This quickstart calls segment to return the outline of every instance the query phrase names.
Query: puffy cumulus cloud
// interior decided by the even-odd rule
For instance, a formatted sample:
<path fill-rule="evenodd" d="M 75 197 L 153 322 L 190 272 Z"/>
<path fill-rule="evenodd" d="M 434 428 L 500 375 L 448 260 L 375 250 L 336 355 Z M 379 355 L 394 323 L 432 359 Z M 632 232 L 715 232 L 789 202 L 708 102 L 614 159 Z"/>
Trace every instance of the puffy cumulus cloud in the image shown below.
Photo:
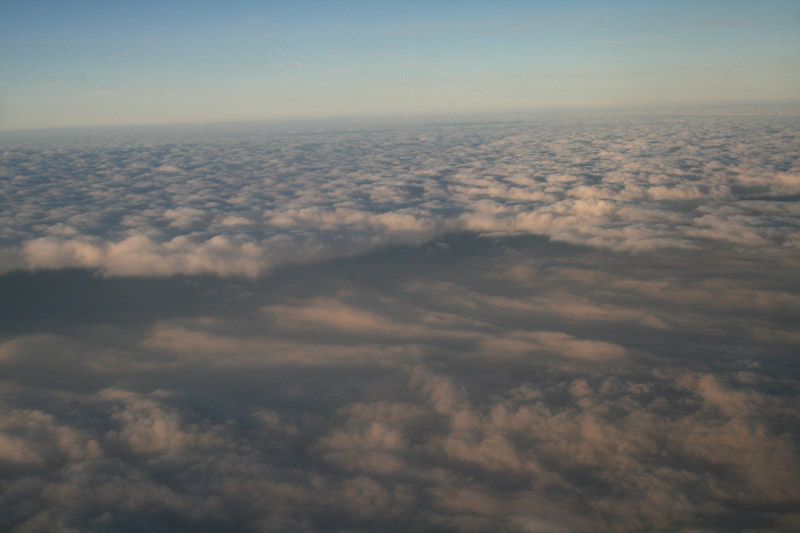
<path fill-rule="evenodd" d="M 164 217 L 170 220 L 169 226 L 172 226 L 184 230 L 204 226 L 205 218 L 209 215 L 201 209 L 182 207 L 181 208 L 169 209 L 164 212 Z"/>
<path fill-rule="evenodd" d="M 413 241 L 418 240 L 425 240 L 441 232 L 443 228 L 437 228 L 437 222 L 427 216 L 427 213 L 416 210 L 411 212 L 397 211 L 382 213 L 373 213 L 365 211 L 344 208 L 324 209 L 314 207 L 279 212 L 270 219 L 270 224 L 275 226 L 289 228 L 297 227 L 328 231 L 338 231 L 375 232 L 401 236 L 406 235 Z"/>
<path fill-rule="evenodd" d="M 96 394 L 94 400 L 111 405 L 110 419 L 114 428 L 106 432 L 104 438 L 110 445 L 118 447 L 129 453 L 147 456 L 168 453 L 178 453 L 189 447 L 206 447 L 225 443 L 214 438 L 212 434 L 198 432 L 196 428 L 182 423 L 178 415 L 165 409 L 156 401 L 161 391 L 156 391 L 152 394 L 153 398 L 145 397 L 128 391 L 116 389 L 104 389 Z"/>
<path fill-rule="evenodd" d="M 163 392 L 139 393 L 122 389 L 104 389 L 90 396 L 73 396 L 70 401 L 92 415 L 83 420 L 52 404 L 51 411 L 7 409 L 0 427 L 5 481 L 0 498 L 6 504 L 25 498 L 24 506 L 4 506 L 3 526 L 29 530 L 101 530 L 120 527 L 209 528 L 321 530 L 332 527 L 400 529 L 529 531 L 537 523 L 551 531 L 660 529 L 702 523 L 724 531 L 727 518 L 745 506 L 773 528 L 792 528 L 800 517 L 786 512 L 800 499 L 795 482 L 799 466 L 791 437 L 780 432 L 780 424 L 798 418 L 792 402 L 716 375 L 675 369 L 650 376 L 611 373 L 584 378 L 557 377 L 540 383 L 529 382 L 486 396 L 469 392 L 454 380 L 417 366 L 405 374 L 406 388 L 416 400 L 362 399 L 332 411 L 323 419 L 314 416 L 286 417 L 273 410 L 253 409 L 223 415 L 195 411 L 191 405 Z"/>
<path fill-rule="evenodd" d="M 36 410 L 10 409 L 0 422 L 0 462 L 7 468 L 24 468 L 37 467 L 48 462 L 67 461 L 78 461 L 102 456 L 102 451 L 97 441 L 81 431 L 60 423 L 51 414 Z"/>
<path fill-rule="evenodd" d="M 24 251 L 30 265 L 36 265 L 45 268 L 86 267 L 90 268 L 95 267 L 100 263 L 103 253 L 99 246 L 91 240 L 78 241 L 74 240 L 64 241 L 44 237 L 25 243 Z"/>
<path fill-rule="evenodd" d="M 467 401 L 452 381 L 423 372 L 415 374 L 414 382 L 425 391 L 426 404 L 359 404 L 341 412 L 346 418 L 344 428 L 334 430 L 319 443 L 328 458 L 358 473 L 386 479 L 406 478 L 414 469 L 441 513 L 493 517 L 483 525 L 493 530 L 510 528 L 503 518 L 538 508 L 542 520 L 552 519 L 567 507 L 584 508 L 580 516 L 560 517 L 552 525 L 570 530 L 628 530 L 655 529 L 712 521 L 727 512 L 732 495 L 742 505 L 758 507 L 767 499 L 786 506 L 800 497 L 793 481 L 799 466 L 791 438 L 776 433 L 770 426 L 784 416 L 798 417 L 791 404 L 752 390 L 734 391 L 718 382 L 716 377 L 676 371 L 670 378 L 662 377 L 624 388 L 613 374 L 589 383 L 583 379 L 551 383 L 547 388 L 527 385 L 501 393 L 495 401 Z M 666 403 L 686 405 L 681 416 L 664 416 Z M 424 464 L 436 464 L 448 475 L 425 475 Z M 566 404 L 556 398 L 564 394 L 576 399 Z M 627 497 L 630 490 L 639 495 L 634 502 Z M 789 514 L 785 527 L 799 518 Z M 732 407 L 719 409 L 731 399 Z"/>
<path fill-rule="evenodd" d="M 662 248 L 697 248 L 715 240 L 765 248 L 792 247 L 800 226 L 791 201 L 800 190 L 796 158 L 792 159 L 797 128 L 795 116 L 712 115 L 700 116 L 622 116 L 556 120 L 545 117 L 530 122 L 424 125 L 394 124 L 389 129 L 367 124 L 363 129 L 286 131 L 245 127 L 210 138 L 196 131 L 153 132 L 146 142 L 132 134 L 120 139 L 43 139 L 17 146 L 11 137 L 3 153 L 2 182 L 5 206 L 0 215 L 0 264 L 4 269 L 76 266 L 98 269 L 107 275 L 160 275 L 210 273 L 221 275 L 254 276 L 287 263 L 351 255 L 395 243 L 421 243 L 450 232 L 542 234 L 556 240 L 618 250 L 641 251 Z M 137 261 L 125 254 L 133 248 Z"/>
<path fill-rule="evenodd" d="M 24 254 L 30 267 L 55 269 L 74 267 L 96 269 L 108 275 L 138 276 L 151 275 L 200 274 L 212 273 L 224 276 L 233 275 L 254 277 L 263 269 L 266 262 L 262 248 L 255 243 L 219 235 L 199 241 L 191 236 L 177 236 L 166 242 L 159 243 L 146 235 L 132 235 L 116 243 L 103 242 L 99 239 L 61 240 L 48 237 L 40 238 L 24 243 Z"/>
<path fill-rule="evenodd" d="M 401 473 L 410 466 L 402 459 L 410 444 L 399 429 L 402 425 L 424 415 L 424 410 L 415 405 L 377 403 L 375 404 L 358 404 L 346 407 L 341 414 L 349 419 L 344 426 L 333 430 L 317 444 L 327 460 L 351 470 L 383 475 Z M 386 411 L 376 416 L 374 411 Z"/>
<path fill-rule="evenodd" d="M 2 468 L 7 482 L 2 490 L 3 510 L 0 516 L 4 529 L 19 531 L 42 531 L 101 530 L 125 528 L 172 528 L 177 520 L 191 529 L 224 528 L 239 525 L 256 529 L 254 522 L 264 519 L 277 527 L 293 527 L 291 519 L 276 507 L 275 512 L 261 512 L 280 501 L 305 500 L 306 482 L 297 487 L 275 479 L 271 467 L 257 458 L 270 446 L 264 443 L 292 437 L 293 426 L 269 411 L 253 411 L 241 419 L 253 439 L 265 439 L 256 449 L 249 447 L 256 442 L 236 441 L 237 428 L 186 421 L 184 412 L 168 404 L 168 395 L 158 392 L 141 394 L 121 389 L 106 389 L 90 396 L 72 396 L 70 402 L 93 414 L 88 419 L 73 419 L 68 411 L 55 414 L 33 410 L 8 410 L 0 427 L 4 452 L 7 444 L 15 454 L 4 453 Z M 236 517 L 238 503 L 258 506 L 243 521 Z M 245 471 L 250 471 L 251 481 L 237 478 Z M 204 490 L 213 483 L 214 490 Z M 246 494 L 248 502 L 239 499 Z"/>
<path fill-rule="evenodd" d="M 224 216 L 220 222 L 223 226 L 232 226 L 249 225 L 253 222 L 247 218 L 238 216 Z"/>

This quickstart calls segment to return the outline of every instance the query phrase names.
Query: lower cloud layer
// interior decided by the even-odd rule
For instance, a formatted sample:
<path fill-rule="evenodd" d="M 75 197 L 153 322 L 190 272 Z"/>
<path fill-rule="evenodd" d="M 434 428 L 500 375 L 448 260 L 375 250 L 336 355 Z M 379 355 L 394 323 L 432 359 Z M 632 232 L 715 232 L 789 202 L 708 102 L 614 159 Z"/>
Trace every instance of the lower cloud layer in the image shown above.
<path fill-rule="evenodd" d="M 0 529 L 18 531 L 304 531 L 343 530 L 427 531 L 790 530 L 800 527 L 798 376 L 796 370 L 798 303 L 797 257 L 712 247 L 703 251 L 602 252 L 539 238 L 480 238 L 464 234 L 413 247 L 395 246 L 362 256 L 282 269 L 254 280 L 189 277 L 163 279 L 101 278 L 84 271 L 13 273 L 0 278 L 4 292 L 15 298 L 0 305 L 8 330 L 0 345 L 3 413 L 0 417 Z"/>

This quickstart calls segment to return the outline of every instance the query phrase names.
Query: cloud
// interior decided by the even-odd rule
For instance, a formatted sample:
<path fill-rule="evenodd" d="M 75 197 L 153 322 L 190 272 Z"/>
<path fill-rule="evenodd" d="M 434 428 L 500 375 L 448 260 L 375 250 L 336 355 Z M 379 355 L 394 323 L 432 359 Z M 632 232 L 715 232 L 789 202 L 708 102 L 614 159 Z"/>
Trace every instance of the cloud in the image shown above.
<path fill-rule="evenodd" d="M 127 56 L 133 53 L 137 50 L 136 48 L 132 48 L 125 51 L 121 53 L 107 58 L 106 61 L 107 62 L 113 61 Z"/>
<path fill-rule="evenodd" d="M 200 242 L 188 236 L 178 236 L 165 243 L 154 242 L 148 235 L 132 235 L 121 241 L 108 243 L 98 239 L 62 240 L 44 237 L 26 243 L 23 252 L 29 264 L 35 268 L 46 268 L 53 269 L 75 267 L 97 269 L 108 275 L 161 275 L 213 273 L 223 275 L 255 276 L 263 269 L 262 250 L 256 244 L 222 236 L 215 236 Z M 192 223 L 183 212 L 178 226 Z"/>
<path fill-rule="evenodd" d="M 298 69 L 303 69 L 303 65 L 296 59 L 287 55 L 283 50 L 276 46 L 273 46 L 273 49 L 277 52 L 283 57 L 290 60 L 291 61 L 296 65 Z"/>
<path fill-rule="evenodd" d="M 172 366 L 198 361 L 215 366 L 231 366 L 318 365 L 324 364 L 341 365 L 362 364 L 366 362 L 377 364 L 393 364 L 399 360 L 413 359 L 417 350 L 412 346 L 391 347 L 370 342 L 370 338 L 361 339 L 364 343 L 356 346 L 328 344 L 322 342 L 309 344 L 264 335 L 240 336 L 225 335 L 209 330 L 202 320 L 194 324 L 156 323 L 142 341 L 142 346 L 148 349 L 169 354 L 174 357 L 166 359 L 161 358 L 149 364 L 154 367 Z"/>
<path fill-rule="evenodd" d="M 630 531 L 749 528 L 792 532 L 799 526 L 798 394 L 798 217 L 791 159 L 793 117 L 668 115 L 545 117 L 535 123 L 357 123 L 221 126 L 210 133 L 197 129 L 73 133 L 66 137 L 4 138 L 0 168 L 6 201 L 0 211 L 0 324 L 0 530 L 39 531 L 181 530 L 274 531 Z"/>
<path fill-rule="evenodd" d="M 530 333 L 517 333 L 497 338 L 486 339 L 483 343 L 483 349 L 488 352 L 513 353 L 523 354 L 541 350 L 556 353 L 565 357 L 594 361 L 603 361 L 617 359 L 623 356 L 627 352 L 623 347 L 607 342 L 579 339 L 562 332 L 541 331 Z"/>
<path fill-rule="evenodd" d="M 775 136 L 761 147 L 748 132 L 760 126 L 737 118 L 710 115 L 682 122 L 656 117 L 644 125 L 637 116 L 588 121 L 578 130 L 569 120 L 549 122 L 543 129 L 527 123 L 448 126 L 447 135 L 431 136 L 424 126 L 400 126 L 398 130 L 333 132 L 322 129 L 310 133 L 273 135 L 267 156 L 260 151 L 256 132 L 242 132 L 239 145 L 199 144 L 159 152 L 156 145 L 122 153 L 96 142 L 87 153 L 76 140 L 53 151 L 32 152 L 23 164 L 6 165 L 4 172 L 15 180 L 15 200 L 3 216 L 3 262 L 7 269 L 19 266 L 13 250 L 23 250 L 30 268 L 57 268 L 61 265 L 98 268 L 110 275 L 145 275 L 149 270 L 143 260 L 137 268 L 125 268 L 87 257 L 133 243 L 127 239 L 146 236 L 154 275 L 209 272 L 224 275 L 258 275 L 286 263 L 350 255 L 394 243 L 421 243 L 459 230 L 491 234 L 535 234 L 570 243 L 635 252 L 666 248 L 703 248 L 707 242 L 727 242 L 750 247 L 792 246 L 799 228 L 792 203 L 782 200 L 797 193 L 797 174 L 758 154 L 791 149 Z M 182 241 L 213 243 L 216 237 L 237 242 L 230 255 L 248 257 L 227 266 L 205 254 L 177 253 L 173 248 Z M 702 132 L 702 155 L 691 141 L 694 131 Z M 777 116 L 769 127 L 791 128 L 787 121 Z M 20 161 L 14 145 L 9 145 L 7 161 Z M 47 211 L 37 199 L 49 202 Z"/>
<path fill-rule="evenodd" d="M 355 308 L 334 300 L 318 299 L 303 307 L 287 306 L 273 306 L 265 307 L 263 311 L 273 316 L 283 327 L 298 328 L 320 327 L 348 331 L 386 333 L 390 334 L 405 333 L 403 328 L 380 315 Z"/>
<path fill-rule="evenodd" d="M 107 58 L 105 62 L 110 62 L 127 56 L 135 52 L 141 48 L 138 47 L 134 47 L 116 55 Z M 142 42 L 142 47 L 148 47 L 158 40 L 158 36 L 152 36 Z"/>

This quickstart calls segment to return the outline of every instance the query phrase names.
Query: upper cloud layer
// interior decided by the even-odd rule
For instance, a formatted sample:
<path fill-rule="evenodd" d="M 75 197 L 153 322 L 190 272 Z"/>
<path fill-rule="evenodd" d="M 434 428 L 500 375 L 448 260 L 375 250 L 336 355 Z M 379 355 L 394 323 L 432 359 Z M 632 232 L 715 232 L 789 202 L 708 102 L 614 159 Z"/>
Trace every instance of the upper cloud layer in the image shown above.
<path fill-rule="evenodd" d="M 800 194 L 800 171 L 797 167 L 796 116 L 686 116 L 544 119 L 530 123 L 423 125 L 396 124 L 389 129 L 330 131 L 322 129 L 278 133 L 248 128 L 224 138 L 185 138 L 178 132 L 145 144 L 135 138 L 90 140 L 41 139 L 18 147 L 11 138 L 0 156 L 4 202 L 0 223 L 0 269 L 86 267 L 111 275 L 161 275 L 209 273 L 254 277 L 279 265 L 360 253 L 390 243 L 420 243 L 449 232 L 545 234 L 554 240 L 620 250 L 640 251 L 666 247 L 693 248 L 715 241 L 750 247 L 796 250 L 800 244 L 800 209 L 790 200 Z"/>

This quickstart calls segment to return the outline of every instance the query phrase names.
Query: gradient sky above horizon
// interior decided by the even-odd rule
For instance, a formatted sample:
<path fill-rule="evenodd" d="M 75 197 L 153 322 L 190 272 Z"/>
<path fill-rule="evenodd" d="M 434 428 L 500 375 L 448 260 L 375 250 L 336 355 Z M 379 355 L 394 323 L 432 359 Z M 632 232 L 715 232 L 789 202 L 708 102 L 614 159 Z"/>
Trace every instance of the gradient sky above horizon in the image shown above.
<path fill-rule="evenodd" d="M 751 103 L 797 103 L 800 90 L 800 4 L 796 2 L 468 2 L 207 2 L 11 2 L 0 5 L 0 130 L 81 126 L 503 111 L 563 107 L 646 106 Z"/>

